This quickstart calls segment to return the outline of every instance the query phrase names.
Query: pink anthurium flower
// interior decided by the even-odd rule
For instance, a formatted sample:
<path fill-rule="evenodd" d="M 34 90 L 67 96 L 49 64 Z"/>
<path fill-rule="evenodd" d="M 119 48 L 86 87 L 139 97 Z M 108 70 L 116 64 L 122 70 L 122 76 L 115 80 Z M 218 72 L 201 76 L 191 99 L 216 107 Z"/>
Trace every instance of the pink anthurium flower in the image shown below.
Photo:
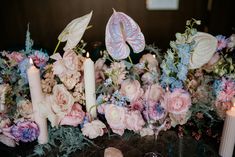
<path fill-rule="evenodd" d="M 144 36 L 141 31 L 138 25 L 132 18 L 121 12 L 116 12 L 114 9 L 114 11 L 108 22 L 106 26 L 106 32 L 105 41 L 107 50 L 112 57 L 117 60 L 124 59 L 128 57 L 130 53 L 130 49 L 129 46 L 133 49 L 134 53 L 138 53 L 144 50 L 145 46 L 145 41 Z"/>

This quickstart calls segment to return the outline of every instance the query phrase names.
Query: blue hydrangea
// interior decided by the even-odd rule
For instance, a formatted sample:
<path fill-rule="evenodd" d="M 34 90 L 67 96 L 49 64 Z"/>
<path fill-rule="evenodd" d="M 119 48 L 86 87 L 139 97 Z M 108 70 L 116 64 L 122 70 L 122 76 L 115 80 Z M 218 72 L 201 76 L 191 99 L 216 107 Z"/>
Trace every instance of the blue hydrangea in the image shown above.
<path fill-rule="evenodd" d="M 180 62 L 177 66 L 178 70 L 177 76 L 180 80 L 185 81 L 187 78 L 188 69 L 187 65 L 185 65 L 181 63 Z"/>
<path fill-rule="evenodd" d="M 29 64 L 29 60 L 30 59 L 26 58 L 18 64 L 18 69 L 20 73 L 20 75 L 26 85 L 28 82 L 27 71 Z"/>
<path fill-rule="evenodd" d="M 176 81 L 172 82 L 170 87 L 173 92 L 173 89 L 178 88 L 183 88 L 183 82 L 179 80 L 174 80 Z"/>
<path fill-rule="evenodd" d="M 165 111 L 163 107 L 158 103 L 156 106 L 156 110 L 159 115 L 162 115 Z"/>
<path fill-rule="evenodd" d="M 222 89 L 222 81 L 220 80 L 215 80 L 213 84 L 213 92 L 215 96 L 219 96 L 218 95 Z"/>

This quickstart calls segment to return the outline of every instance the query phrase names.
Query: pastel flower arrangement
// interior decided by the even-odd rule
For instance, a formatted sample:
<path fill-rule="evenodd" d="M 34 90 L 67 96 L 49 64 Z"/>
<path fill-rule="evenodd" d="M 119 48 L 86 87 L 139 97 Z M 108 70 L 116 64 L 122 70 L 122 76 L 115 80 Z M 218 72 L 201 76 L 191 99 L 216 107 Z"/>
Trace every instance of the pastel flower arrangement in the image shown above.
<path fill-rule="evenodd" d="M 26 38 L 26 45 L 27 45 L 25 50 L 15 51 L 10 52 L 8 51 L 2 51 L 0 54 L 1 58 L 0 59 L 0 95 L 1 95 L 0 100 L 0 130 L 1 134 L 0 141 L 9 146 L 14 146 L 20 142 L 31 142 L 37 139 L 39 133 L 39 129 L 37 125 L 34 121 L 32 104 L 30 100 L 28 86 L 28 81 L 26 72 L 29 65 L 29 58 L 31 57 L 35 62 L 37 67 L 41 69 L 41 75 L 43 72 L 43 67 L 46 65 L 49 58 L 48 54 L 42 50 L 38 50 L 32 49 L 33 44 L 31 39 L 29 31 L 27 31 Z"/>
<path fill-rule="evenodd" d="M 49 120 L 49 144 L 44 145 L 46 149 L 55 145 L 54 141 L 58 141 L 61 145 L 73 148 L 68 154 L 80 148 L 81 143 L 76 143 L 78 139 L 90 143 L 89 139 L 93 139 L 112 132 L 121 136 L 128 130 L 141 136 L 153 135 L 157 137 L 160 131 L 176 128 L 179 132 L 179 136 L 183 136 L 189 127 L 197 127 L 191 133 L 197 140 L 201 138 L 205 127 L 208 135 L 213 124 L 224 119 L 225 111 L 232 107 L 232 100 L 235 96 L 235 78 L 234 61 L 232 57 L 235 44 L 234 34 L 229 38 L 220 35 L 215 37 L 207 33 L 198 32 L 193 25 L 199 25 L 200 21 L 194 19 L 186 21 L 186 29 L 184 33 L 176 33 L 176 40 L 170 42 L 170 48 L 164 54 L 153 46 L 146 46 L 144 37 L 137 23 L 126 14 L 114 11 L 106 27 L 105 41 L 107 50 L 101 51 L 102 57 L 95 62 L 96 95 L 97 99 L 93 107 L 97 107 L 98 117 L 94 118 L 85 109 L 84 69 L 83 65 L 86 58 L 84 56 L 86 43 L 81 39 L 91 19 L 92 12 L 69 23 L 58 37 L 58 44 L 54 52 L 51 56 L 41 50 L 32 49 L 33 44 L 28 30 L 26 36 L 26 49 L 19 52 L 1 52 L 0 65 L 0 142 L 13 147 L 20 142 L 31 142 L 37 139 L 40 130 L 33 118 L 33 109 L 29 94 L 29 90 L 26 71 L 29 65 L 29 58 L 33 59 L 35 65 L 40 69 L 42 90 L 46 98 L 39 105 L 41 114 Z M 133 63 L 129 53 L 138 53 L 145 51 L 138 63 Z M 61 42 L 66 42 L 63 54 L 58 53 L 57 49 Z M 62 136 L 71 140 L 71 144 L 64 144 Z M 35 152 L 43 156 L 40 145 Z M 205 118 L 210 119 L 210 127 L 206 122 Z M 75 137 L 69 137 L 72 133 Z M 59 130 L 57 135 L 55 130 Z"/>

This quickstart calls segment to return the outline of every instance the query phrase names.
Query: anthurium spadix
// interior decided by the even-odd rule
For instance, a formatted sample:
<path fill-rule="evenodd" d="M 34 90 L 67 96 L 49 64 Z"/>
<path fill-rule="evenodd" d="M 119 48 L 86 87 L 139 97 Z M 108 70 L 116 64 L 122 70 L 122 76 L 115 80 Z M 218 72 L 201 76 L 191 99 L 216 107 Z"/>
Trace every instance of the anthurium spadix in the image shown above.
<path fill-rule="evenodd" d="M 82 37 L 89 23 L 92 16 L 92 10 L 90 13 L 83 16 L 75 19 L 70 22 L 61 33 L 58 37 L 58 39 L 60 42 L 64 42 L 67 41 L 67 42 L 64 48 L 63 47 L 64 51 L 65 51 L 69 49 L 72 49 L 78 44 Z"/>
<path fill-rule="evenodd" d="M 117 60 L 124 59 L 128 57 L 130 53 L 130 49 L 129 46 L 133 49 L 134 53 L 138 53 L 144 50 L 145 46 L 145 40 L 143 35 L 138 25 L 132 18 L 121 12 L 116 12 L 114 9 L 114 11 L 108 22 L 106 26 L 106 30 L 105 39 L 106 48 L 108 52 L 113 58 Z"/>

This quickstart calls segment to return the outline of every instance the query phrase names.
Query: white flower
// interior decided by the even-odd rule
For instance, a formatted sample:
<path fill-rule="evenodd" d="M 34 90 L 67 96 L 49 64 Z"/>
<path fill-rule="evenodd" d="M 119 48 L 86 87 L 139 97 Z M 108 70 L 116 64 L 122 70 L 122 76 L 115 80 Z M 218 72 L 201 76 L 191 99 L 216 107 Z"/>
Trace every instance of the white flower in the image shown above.
<path fill-rule="evenodd" d="M 103 136 L 104 132 L 104 130 L 102 129 L 106 128 L 105 124 L 103 123 L 99 120 L 95 120 L 89 123 L 84 124 L 84 127 L 80 130 L 82 130 L 83 135 L 89 137 L 91 139 L 93 139 L 99 136 Z"/>
<path fill-rule="evenodd" d="M 62 42 L 68 41 L 67 42 L 64 48 L 64 51 L 71 49 L 72 49 L 78 44 L 82 37 L 89 23 L 92 16 L 92 10 L 90 13 L 83 16 L 75 19 L 70 22 L 61 33 L 58 37 L 58 41 L 59 40 Z"/>
<path fill-rule="evenodd" d="M 140 131 L 140 133 L 141 137 L 154 135 L 154 131 L 150 128 L 146 127 L 148 128 L 142 128 Z"/>

